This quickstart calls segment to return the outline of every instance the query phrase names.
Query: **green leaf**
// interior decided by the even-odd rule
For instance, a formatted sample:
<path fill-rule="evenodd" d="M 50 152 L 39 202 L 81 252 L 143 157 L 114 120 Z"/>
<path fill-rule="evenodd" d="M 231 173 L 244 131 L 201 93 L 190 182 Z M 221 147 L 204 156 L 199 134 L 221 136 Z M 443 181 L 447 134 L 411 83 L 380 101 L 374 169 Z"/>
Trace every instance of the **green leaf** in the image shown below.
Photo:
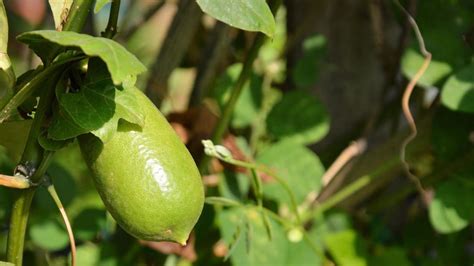
<path fill-rule="evenodd" d="M 257 161 L 269 167 L 280 177 L 286 182 L 296 197 L 297 204 L 303 202 L 310 191 L 319 191 L 321 184 L 321 177 L 324 172 L 324 168 L 318 157 L 312 151 L 305 147 L 290 141 L 281 141 L 262 151 L 257 157 Z M 279 183 L 274 180 L 264 184 L 264 195 L 279 202 L 286 203 L 290 202 L 289 196 Z"/>
<path fill-rule="evenodd" d="M 91 243 L 86 243 L 82 245 L 77 248 L 77 258 L 76 265 L 91 265 L 110 266 L 123 265 L 123 263 L 119 263 L 118 259 L 122 254 L 119 255 L 115 249 L 117 243 L 109 244 L 111 242 L 101 242 L 99 246 Z"/>
<path fill-rule="evenodd" d="M 15 82 L 15 77 L 10 60 L 7 54 L 8 38 L 8 22 L 3 1 L 0 1 L 0 110 L 4 109 L 3 108 L 13 96 L 14 92 L 13 89 Z"/>
<path fill-rule="evenodd" d="M 321 103 L 310 94 L 302 91 L 294 91 L 283 95 L 281 101 L 276 104 L 270 112 L 266 122 L 269 133 L 280 139 L 290 139 L 302 144 L 308 144 L 316 142 L 325 136 L 329 130 L 329 117 L 325 109 Z"/>
<path fill-rule="evenodd" d="M 322 258 L 317 255 L 305 241 L 294 243 L 289 241 L 285 230 L 281 225 L 271 218 L 269 220 L 272 230 L 272 240 L 269 239 L 267 233 L 264 223 L 258 211 L 254 209 L 232 208 L 218 212 L 218 222 L 220 231 L 223 238 L 226 243 L 230 243 L 233 235 L 238 226 L 243 226 L 242 230 L 247 227 L 246 231 L 251 234 L 250 238 L 246 239 L 249 243 L 245 241 L 240 241 L 235 247 L 231 259 L 232 265 L 238 266 L 261 265 L 273 265 L 277 266 L 294 265 L 305 265 L 309 263 L 313 266 L 321 265 Z M 245 221 L 246 219 L 249 225 L 245 225 Z M 246 249 L 249 245 L 249 250 Z"/>
<path fill-rule="evenodd" d="M 15 266 L 15 264 L 8 262 L 0 261 L 0 266 Z"/>
<path fill-rule="evenodd" d="M 471 202 L 474 202 L 474 187 L 467 186 L 458 180 L 452 179 L 439 184 L 435 191 L 435 197 L 429 207 L 429 215 L 431 223 L 437 232 L 446 234 L 456 232 L 468 226 L 470 221 L 474 219 L 474 207 Z M 468 177 L 472 177 L 472 173 Z"/>
<path fill-rule="evenodd" d="M 432 60 L 429 66 L 423 76 L 419 79 L 418 84 L 419 84 L 425 87 L 434 86 L 438 82 L 451 73 L 453 69 L 452 66 L 445 62 L 441 61 Z M 401 65 L 403 73 L 409 78 L 413 78 L 423 63 L 424 58 L 419 52 L 412 48 L 408 48 L 402 58 Z"/>
<path fill-rule="evenodd" d="M 60 27 L 64 22 L 67 17 L 68 14 L 70 9 L 73 2 L 73 0 L 48 0 L 53 15 L 55 26 L 56 29 L 61 28 Z"/>
<path fill-rule="evenodd" d="M 225 0 L 197 0 L 198 5 L 201 7 L 202 11 L 219 20 L 234 27 L 244 30 L 251 31 L 260 31 L 270 37 L 273 37 L 275 30 L 275 20 L 271 11 L 266 1 L 264 0 L 231 0 L 233 1 Z"/>
<path fill-rule="evenodd" d="M 307 88 L 315 84 L 319 76 L 319 73 L 321 69 L 323 56 L 325 56 L 326 52 L 326 38 L 323 36 L 318 34 L 310 37 L 305 40 L 303 44 L 303 54 L 293 70 L 292 75 L 294 81 L 296 86 L 300 88 Z"/>
<path fill-rule="evenodd" d="M 98 137 L 104 142 L 110 140 L 117 129 L 119 120 L 123 119 L 131 123 L 143 126 L 144 120 L 144 114 L 138 110 L 141 108 L 134 95 L 127 89 L 121 86 L 117 86 L 113 84 L 110 78 L 100 72 L 104 70 L 103 63 L 98 60 L 90 60 L 89 67 L 88 76 L 78 92 L 74 93 L 67 93 L 63 91 L 58 91 L 57 95 L 60 106 L 53 119 L 53 122 L 48 132 L 50 138 L 57 140 L 68 139 L 89 132 L 91 132 Z"/>
<path fill-rule="evenodd" d="M 471 64 L 456 73 L 450 77 L 443 87 L 443 90 L 441 96 L 441 102 L 446 106 L 451 109 L 455 111 L 459 111 L 463 112 L 474 113 L 474 64 Z"/>
<path fill-rule="evenodd" d="M 47 218 L 46 217 L 41 220 L 32 222 L 30 228 L 29 232 L 31 240 L 38 246 L 44 249 L 52 251 L 57 250 L 63 249 L 68 245 L 69 241 L 66 229 L 61 226 L 55 219 Z"/>
<path fill-rule="evenodd" d="M 94 13 L 97 14 L 104 6 L 112 1 L 113 0 L 96 0 L 96 3 L 94 9 Z"/>
<path fill-rule="evenodd" d="M 145 67 L 136 57 L 115 41 L 106 38 L 98 37 L 94 37 L 89 35 L 66 31 L 61 32 L 48 30 L 41 30 L 24 33 L 18 36 L 18 40 L 27 44 L 30 48 L 34 50 L 36 54 L 42 58 L 44 62 L 48 62 L 52 60 L 50 52 L 53 50 L 61 47 L 66 48 L 78 48 L 87 55 L 93 57 L 100 57 L 106 64 L 112 78 L 114 84 L 120 84 L 130 78 L 130 76 L 135 76 L 145 71 Z"/>
<path fill-rule="evenodd" d="M 364 266 L 368 265 L 366 257 L 367 257 L 367 252 L 365 246 L 362 239 L 355 231 L 351 230 L 347 230 L 331 234 L 325 236 L 324 240 L 327 248 L 329 252 L 335 260 L 336 264 L 342 266 Z"/>

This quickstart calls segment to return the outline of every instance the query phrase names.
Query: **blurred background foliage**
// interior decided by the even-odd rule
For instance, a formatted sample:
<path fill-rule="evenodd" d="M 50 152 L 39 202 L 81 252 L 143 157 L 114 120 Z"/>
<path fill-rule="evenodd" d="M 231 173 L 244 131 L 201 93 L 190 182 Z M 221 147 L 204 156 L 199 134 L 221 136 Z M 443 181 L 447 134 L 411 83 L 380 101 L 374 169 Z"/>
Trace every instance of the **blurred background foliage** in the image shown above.
<path fill-rule="evenodd" d="M 295 218 L 290 212 L 290 199 L 283 188 L 270 176 L 262 174 L 264 206 L 278 215 L 270 218 L 271 239 L 255 205 L 249 171 L 212 160 L 210 169 L 203 177 L 208 195 L 225 197 L 242 203 L 241 207 L 206 206 L 187 247 L 136 240 L 124 232 L 107 213 L 91 182 L 90 175 L 75 143 L 58 152 L 49 171 L 70 218 L 78 244 L 78 265 L 431 265 L 473 265 L 474 259 L 474 90 L 474 2 L 469 0 L 402 1 L 418 22 L 428 50 L 433 53 L 433 61 L 414 92 L 411 107 L 417 119 L 420 133 L 408 149 L 408 159 L 415 174 L 420 177 L 430 201 L 424 202 L 404 173 L 399 160 L 399 148 L 408 131 L 399 103 L 404 87 L 424 61 L 406 18 L 392 1 L 287 0 L 277 13 L 275 35 L 261 47 L 252 72 L 232 115 L 231 128 L 222 141 L 236 159 L 257 162 L 271 168 L 288 184 L 306 221 L 303 228 L 287 226 L 278 219 L 291 223 Z M 194 0 L 122 0 L 117 40 L 140 59 L 150 70 L 138 79 L 138 87 L 143 89 L 166 115 L 197 161 L 203 158 L 201 139 L 209 139 L 242 69 L 242 62 L 256 34 L 232 28 L 203 14 Z M 68 263 L 69 250 L 67 234 L 53 202 L 43 188 L 35 196 L 28 229 L 24 265 L 64 265 Z M 5 1 L 10 29 L 8 51 L 17 76 L 38 65 L 41 61 L 14 37 L 20 33 L 36 29 L 53 29 L 54 23 L 47 2 L 42 0 Z M 29 124 L 11 122 L 0 125 L 0 173 L 11 173 L 21 152 Z M 351 141 L 362 138 L 368 142 L 367 150 L 351 162 L 327 184 L 322 179 L 324 172 Z M 10 209 L 13 191 L 0 187 L 0 258 L 4 257 Z M 315 214 L 310 210 L 329 199 L 347 185 L 368 176 L 371 181 L 338 201 L 334 208 Z M 109 3 L 97 13 L 91 13 L 84 32 L 98 36 L 107 23 Z"/>

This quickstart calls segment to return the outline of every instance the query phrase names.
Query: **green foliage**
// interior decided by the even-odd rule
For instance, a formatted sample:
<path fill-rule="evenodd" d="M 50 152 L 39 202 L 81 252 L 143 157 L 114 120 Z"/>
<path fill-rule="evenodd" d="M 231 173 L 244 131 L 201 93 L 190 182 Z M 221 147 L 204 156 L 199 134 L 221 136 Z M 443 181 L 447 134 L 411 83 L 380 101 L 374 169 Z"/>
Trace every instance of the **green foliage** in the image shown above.
<path fill-rule="evenodd" d="M 67 93 L 65 85 L 66 80 L 63 80 L 64 86 L 58 86 L 56 92 L 59 103 L 59 108 L 53 117 L 53 122 L 48 131 L 48 137 L 57 140 L 62 140 L 72 138 L 85 133 L 91 132 L 105 142 L 111 139 L 116 131 L 118 126 L 119 119 L 123 119 L 131 123 L 143 126 L 144 122 L 144 115 L 140 112 L 141 108 L 134 95 L 128 91 L 127 85 L 121 86 L 114 85 L 108 74 L 105 70 L 105 65 L 99 60 L 90 60 L 88 73 L 78 92 Z"/>
<path fill-rule="evenodd" d="M 112 40 L 100 37 L 93 37 L 89 35 L 63 31 L 61 32 L 45 30 L 23 33 L 16 38 L 27 45 L 47 64 L 52 61 L 57 54 L 57 51 L 62 48 L 78 48 L 85 54 L 92 57 L 98 56 L 106 64 L 114 84 L 118 85 L 129 80 L 131 76 L 135 76 L 147 70 L 140 61 L 133 55 L 128 52 L 124 47 Z"/>
<path fill-rule="evenodd" d="M 442 93 L 441 98 L 442 103 L 449 108 L 455 111 L 459 111 L 463 112 L 474 113 L 474 64 L 471 64 L 452 75 L 444 85 Z"/>
<path fill-rule="evenodd" d="M 254 1 L 238 0 L 231 1 L 223 0 L 197 0 L 197 2 L 203 11 L 211 16 L 232 26 L 241 29 L 249 31 L 259 31 L 264 33 L 270 37 L 273 37 L 275 30 L 275 20 L 270 9 L 265 0 L 252 0 Z"/>
<path fill-rule="evenodd" d="M 313 191 L 318 192 L 321 186 L 321 177 L 325 169 L 316 155 L 307 148 L 292 141 L 282 141 L 262 151 L 257 157 L 257 161 L 268 166 L 278 174 L 288 185 L 295 196 L 298 203 L 302 203 L 309 192 Z M 264 193 L 267 197 L 278 201 L 278 202 L 288 204 L 290 200 L 280 185 L 274 180 L 264 184 Z"/>
<path fill-rule="evenodd" d="M 242 220 L 246 220 L 249 224 L 249 227 L 240 230 L 250 230 L 249 239 L 241 239 L 236 245 L 231 260 L 233 265 L 304 265 L 308 263 L 312 265 L 320 265 L 321 261 L 318 255 L 316 255 L 308 243 L 300 239 L 298 242 L 289 242 L 285 228 L 275 221 L 270 218 L 270 222 L 273 234 L 273 238 L 270 240 L 267 235 L 265 227 L 257 211 L 252 209 L 233 208 L 221 211 L 218 216 L 218 220 L 221 232 L 226 243 L 230 243 L 235 231 L 236 226 L 242 224 Z M 247 238 L 244 231 L 242 238 Z"/>
<path fill-rule="evenodd" d="M 365 248 L 365 244 L 360 236 L 355 231 L 351 230 L 346 230 L 331 234 L 327 235 L 325 238 L 325 242 L 329 252 L 334 258 L 338 265 L 344 266 L 348 265 L 355 266 L 363 266 L 368 265 L 367 258 L 367 251 Z"/>
<path fill-rule="evenodd" d="M 474 187 L 472 181 L 470 186 L 459 180 L 450 180 L 442 183 L 437 187 L 435 197 L 429 207 L 430 221 L 436 230 L 441 233 L 452 233 L 460 230 L 466 227 L 474 218 L 474 206 L 470 203 L 474 201 Z"/>
<path fill-rule="evenodd" d="M 207 15 L 239 29 L 264 33 L 269 37 L 259 51 L 249 75 L 242 73 L 243 62 L 255 35 L 233 30 L 226 32 L 226 36 L 210 36 L 214 20 L 202 19 L 188 51 L 176 51 L 184 60 L 168 81 L 168 89 L 140 80 L 145 92 L 157 90 L 167 97 L 160 107 L 168 113 L 195 158 L 201 158 L 202 147 L 197 145 L 202 139 L 211 137 L 213 121 L 226 107 L 233 89 L 240 78 L 247 77 L 232 114 L 225 139 L 204 142 L 206 154 L 221 161 L 202 173 L 206 182 L 207 206 L 186 248 L 164 243 L 137 241 L 116 224 L 96 191 L 74 138 L 90 132 L 107 145 L 117 135 L 119 123 L 143 132 L 146 118 L 140 104 L 130 90 L 136 90 L 135 82 L 145 67 L 169 62 L 155 62 L 164 34 L 187 22 L 172 1 L 155 14 L 146 14 L 152 5 L 132 0 L 121 8 L 125 17 L 118 28 L 118 41 L 73 32 L 44 30 L 26 32 L 32 27 L 18 27 L 19 13 L 8 10 L 12 36 L 20 33 L 18 40 L 28 45 L 42 60 L 43 64 L 15 79 L 10 58 L 19 74 L 38 61 L 25 61 L 24 49 L 11 40 L 7 51 L 9 27 L 2 0 L 0 4 L 0 174 L 11 175 L 24 152 L 27 139 L 42 150 L 55 153 L 47 171 L 69 216 L 77 244 L 78 265 L 312 265 L 389 265 L 471 265 L 474 258 L 469 250 L 474 219 L 473 144 L 474 121 L 473 4 L 470 0 L 445 0 L 419 1 L 415 17 L 433 60 L 418 86 L 440 88 L 440 100 L 425 108 L 418 97 L 412 97 L 410 103 L 426 146 L 411 143 L 410 165 L 433 196 L 426 206 L 421 204 L 411 184 L 401 177 L 398 167 L 387 169 L 388 161 L 367 162 L 378 156 L 396 162 L 399 157 L 399 141 L 407 124 L 399 122 L 399 98 L 392 96 L 402 91 L 405 81 L 398 77 L 394 84 L 387 84 L 386 97 L 376 122 L 371 116 L 356 122 L 361 129 L 373 122 L 373 132 L 363 132 L 369 143 L 366 153 L 352 160 L 341 173 L 351 179 L 337 178 L 325 189 L 320 178 L 349 140 L 361 137 L 358 127 L 352 132 L 334 132 L 323 145 L 305 146 L 316 144 L 328 134 L 331 120 L 324 104 L 314 95 L 321 72 L 352 72 L 349 65 L 334 65 L 334 57 L 349 57 L 354 55 L 339 51 L 337 35 L 321 29 L 326 35 L 315 34 L 308 17 L 295 18 L 292 10 L 279 9 L 275 19 L 269 6 L 274 1 L 256 0 L 196 0 L 197 4 Z M 66 265 L 70 257 L 68 236 L 55 204 L 45 189 L 39 187 L 33 200 L 24 251 L 25 265 Z M 127 178 L 120 182 L 111 174 L 111 180 L 129 192 L 143 183 L 135 177 L 146 169 L 135 164 L 120 169 L 136 157 L 120 150 L 110 153 L 117 162 L 109 169 L 118 170 Z M 203 102 L 205 106 L 187 106 L 196 74 L 205 71 L 196 66 L 207 57 L 216 60 L 205 78 L 218 74 L 202 94 L 215 100 Z M 15 195 L 14 190 L 0 187 L 0 259 L 6 257 L 7 230 Z M 412 78 L 424 61 L 414 37 L 400 58 L 387 58 L 387 62 L 401 62 L 400 71 L 408 78 Z M 99 29 L 97 21 L 106 21 L 108 12 L 98 12 L 112 0 L 96 0 L 91 28 Z M 388 22 L 397 17 L 402 28 L 405 21 L 404 14 L 388 2 L 382 4 Z M 352 185 L 358 175 L 377 177 L 359 187 L 361 193 L 337 194 Z M 72 1 L 50 1 L 55 27 L 59 26 L 63 8 Z M 55 88 L 52 102 L 45 111 L 38 108 L 38 97 Z M 39 134 L 33 138 L 28 135 L 34 118 L 46 114 Z M 216 42 L 225 42 L 227 54 L 215 57 L 209 49 Z M 393 33 L 388 30 L 384 38 L 388 55 L 397 45 Z M 142 207 L 142 194 L 134 193 L 118 199 L 128 204 L 134 197 Z M 170 145 L 160 135 L 147 141 L 160 141 L 160 153 Z M 154 201 L 158 207 L 148 208 L 147 213 L 162 209 L 163 201 Z M 148 226 L 156 217 L 134 215 L 136 219 L 146 218 Z M 371 212 L 373 203 L 390 206 Z M 53 28 L 52 19 L 44 19 L 44 28 Z M 376 73 L 386 72 L 384 59 L 378 58 L 382 64 Z M 165 128 L 155 127 L 152 132 L 161 134 Z M 118 43 L 127 42 L 131 53 Z M 165 161 L 176 160 L 173 155 L 161 159 Z M 175 22 L 168 17 L 177 10 Z M 338 212 L 327 205 L 345 208 Z M 180 97 L 174 97 L 175 89 L 180 91 Z M 163 74 L 150 71 L 149 76 Z M 356 207 L 349 201 L 356 198 Z M 118 141 L 123 146 L 130 141 Z"/>
<path fill-rule="evenodd" d="M 303 144 L 308 144 L 313 143 L 323 138 L 329 132 L 329 118 L 321 102 L 305 91 L 293 91 L 295 92 L 288 93 L 276 104 L 268 115 L 266 123 L 267 123 L 267 129 L 271 135 L 279 139 L 290 140 Z"/>

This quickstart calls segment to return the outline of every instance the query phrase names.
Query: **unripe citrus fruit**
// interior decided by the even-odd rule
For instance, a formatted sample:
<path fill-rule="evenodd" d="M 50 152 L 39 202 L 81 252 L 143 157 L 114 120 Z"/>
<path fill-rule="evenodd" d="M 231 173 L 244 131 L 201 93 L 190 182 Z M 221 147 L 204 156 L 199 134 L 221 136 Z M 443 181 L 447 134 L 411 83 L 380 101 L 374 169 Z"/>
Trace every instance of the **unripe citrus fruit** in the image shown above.
<path fill-rule="evenodd" d="M 96 187 L 107 209 L 122 228 L 132 235 L 140 239 L 156 241 L 173 241 L 184 245 L 202 210 L 204 201 L 204 193 L 200 174 L 189 152 L 163 116 L 148 98 L 139 89 L 129 89 L 131 93 L 135 95 L 145 115 L 145 122 L 142 128 L 122 121 L 119 123 L 118 130 L 110 141 L 103 143 L 97 138 L 91 134 L 84 135 L 79 138 L 82 153 L 92 173 Z"/>

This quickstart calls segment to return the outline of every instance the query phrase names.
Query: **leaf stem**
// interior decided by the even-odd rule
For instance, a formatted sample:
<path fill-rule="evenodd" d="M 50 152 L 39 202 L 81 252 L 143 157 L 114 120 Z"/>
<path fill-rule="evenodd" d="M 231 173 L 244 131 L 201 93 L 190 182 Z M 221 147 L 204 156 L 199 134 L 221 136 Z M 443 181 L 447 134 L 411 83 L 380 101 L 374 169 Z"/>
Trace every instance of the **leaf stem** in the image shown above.
<path fill-rule="evenodd" d="M 57 193 L 54 186 L 49 178 L 48 176 L 48 181 L 47 189 L 50 195 L 58 208 L 60 212 L 67 229 L 68 235 L 70 241 L 71 251 L 71 265 L 74 266 L 76 265 L 76 246 L 73 233 L 67 214 Z"/>
<path fill-rule="evenodd" d="M 96 1 L 92 0 L 74 0 L 69 13 L 68 18 L 63 28 L 63 31 L 69 31 L 80 32 L 84 26 L 88 16 L 92 8 L 92 4 Z"/>
<path fill-rule="evenodd" d="M 111 39 L 117 34 L 117 28 L 119 14 L 120 8 L 120 0 L 113 0 L 111 5 L 108 23 L 105 30 L 102 34 L 102 38 L 103 37 Z"/>

